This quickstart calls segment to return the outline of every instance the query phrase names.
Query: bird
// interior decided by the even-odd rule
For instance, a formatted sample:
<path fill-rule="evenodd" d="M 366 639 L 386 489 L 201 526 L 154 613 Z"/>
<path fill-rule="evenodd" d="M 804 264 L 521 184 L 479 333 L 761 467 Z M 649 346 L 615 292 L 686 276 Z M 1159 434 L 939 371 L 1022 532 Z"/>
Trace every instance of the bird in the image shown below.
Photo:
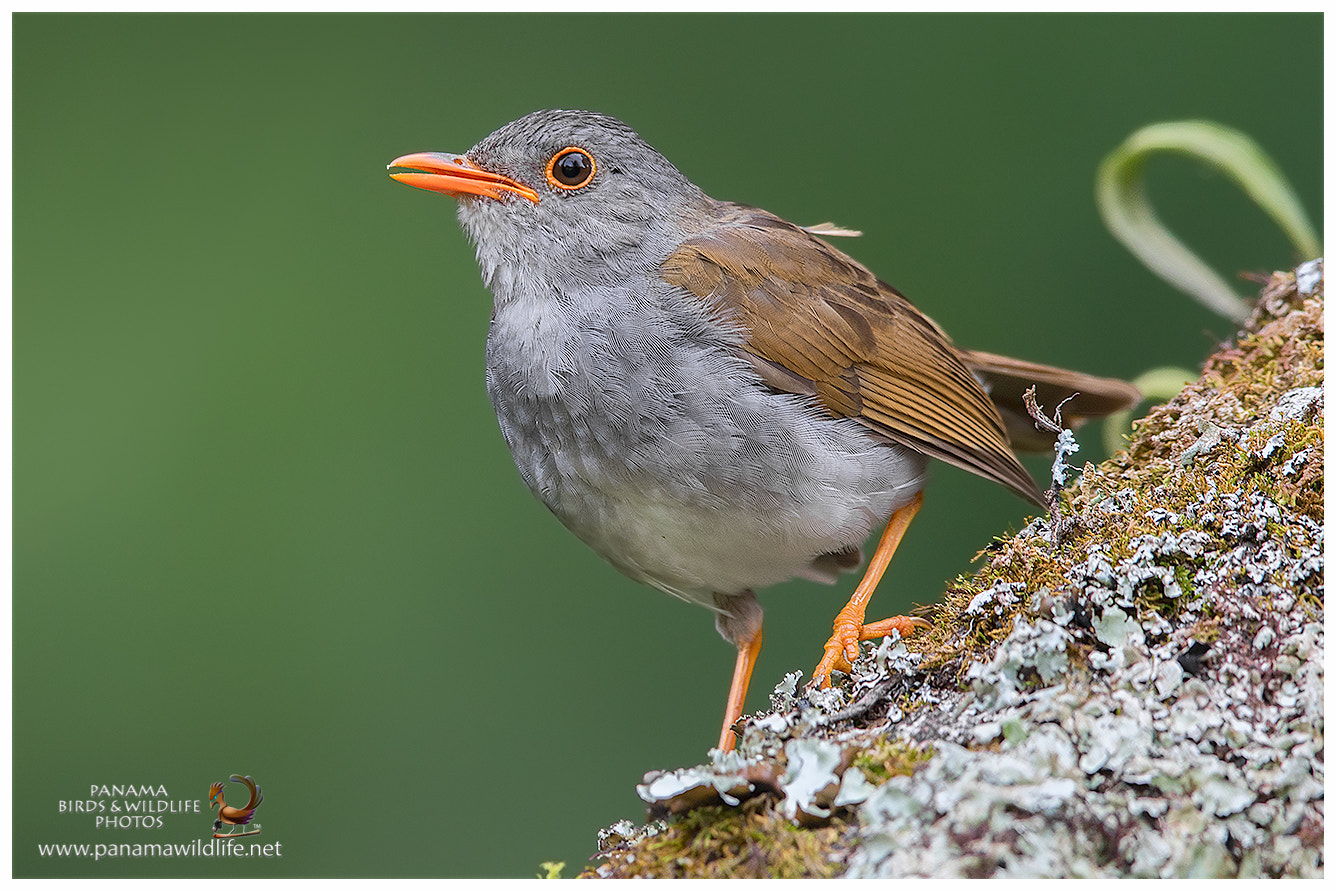
<path fill-rule="evenodd" d="M 260 787 L 253 781 L 252 777 L 233 774 L 230 779 L 246 786 L 249 790 L 250 796 L 248 802 L 244 807 L 236 808 L 226 805 L 223 792 L 223 784 L 219 781 L 210 785 L 209 802 L 210 809 L 218 807 L 218 817 L 214 823 L 214 837 L 226 837 L 235 832 L 235 827 L 249 825 L 252 821 L 256 810 L 263 799 Z M 219 835 L 224 824 L 234 828 L 227 834 Z"/>
<path fill-rule="evenodd" d="M 868 601 L 921 503 L 930 458 L 963 468 L 1042 506 L 1042 494 L 1014 451 L 1045 442 L 1027 421 L 1021 393 L 1033 384 L 1047 405 L 1066 399 L 1067 425 L 1124 408 L 1140 399 L 1136 389 L 1121 381 L 956 347 L 939 326 L 869 269 L 819 236 L 843 234 L 836 226 L 798 226 L 762 209 L 709 197 L 629 126 L 612 116 L 579 110 L 538 110 L 501 127 L 464 153 L 420 152 L 397 157 L 386 168 L 399 183 L 452 197 L 493 302 L 486 349 L 486 386 L 505 440 L 524 483 L 568 529 L 629 578 L 712 610 L 719 635 L 738 649 L 718 749 L 730 751 L 762 640 L 763 613 L 755 591 L 798 576 L 828 583 L 861 564 L 864 542 L 885 525 L 862 580 L 836 618 L 811 683 L 829 687 L 832 671 L 849 671 L 862 641 L 925 627 L 925 619 L 901 616 L 866 624 Z"/>

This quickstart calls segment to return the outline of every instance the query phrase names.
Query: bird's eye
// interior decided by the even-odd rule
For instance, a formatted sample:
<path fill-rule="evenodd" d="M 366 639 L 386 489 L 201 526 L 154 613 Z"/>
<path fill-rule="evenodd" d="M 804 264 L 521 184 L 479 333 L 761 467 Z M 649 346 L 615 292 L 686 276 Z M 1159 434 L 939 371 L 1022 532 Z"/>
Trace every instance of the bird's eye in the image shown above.
<path fill-rule="evenodd" d="M 547 179 L 553 186 L 565 190 L 572 190 L 584 187 L 591 181 L 597 168 L 593 158 L 585 149 L 574 147 L 567 147 L 554 154 L 548 163 L 546 173 Z"/>

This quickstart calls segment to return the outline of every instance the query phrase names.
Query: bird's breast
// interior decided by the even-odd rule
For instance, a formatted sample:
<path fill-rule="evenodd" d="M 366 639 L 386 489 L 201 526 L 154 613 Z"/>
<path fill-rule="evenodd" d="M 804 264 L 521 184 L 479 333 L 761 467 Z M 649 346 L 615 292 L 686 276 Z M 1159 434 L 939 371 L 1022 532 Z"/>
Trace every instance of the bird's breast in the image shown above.
<path fill-rule="evenodd" d="M 860 543 L 878 522 L 913 495 L 923 481 L 924 461 L 913 453 L 873 440 L 856 421 L 832 418 L 807 397 L 772 392 L 738 354 L 734 335 L 691 307 L 663 305 L 663 298 L 641 293 L 497 305 L 487 343 L 487 384 L 500 426 L 521 475 L 532 490 L 571 530 L 630 576 L 696 600 L 710 591 L 730 592 L 777 582 L 801 573 L 817 555 Z"/>

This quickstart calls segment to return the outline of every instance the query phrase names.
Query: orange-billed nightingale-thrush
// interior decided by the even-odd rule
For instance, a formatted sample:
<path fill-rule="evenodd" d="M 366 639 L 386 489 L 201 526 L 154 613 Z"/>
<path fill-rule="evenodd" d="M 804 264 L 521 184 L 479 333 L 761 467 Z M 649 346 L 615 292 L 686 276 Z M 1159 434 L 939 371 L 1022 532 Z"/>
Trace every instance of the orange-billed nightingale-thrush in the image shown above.
<path fill-rule="evenodd" d="M 1033 383 L 1047 406 L 1077 394 L 1063 409 L 1068 423 L 1122 409 L 1139 398 L 1129 384 L 958 347 L 903 295 L 809 230 L 759 209 L 710 198 L 624 123 L 599 113 L 555 110 L 534 112 L 499 129 L 462 155 L 420 152 L 395 159 L 389 169 L 398 182 L 452 196 L 495 304 L 486 347 L 486 385 L 512 457 L 529 488 L 569 529 L 627 576 L 713 610 L 718 632 L 739 650 L 719 745 L 730 750 L 761 641 L 762 611 L 754 591 L 797 576 L 828 582 L 861 563 L 861 547 L 872 531 L 886 527 L 860 586 L 837 617 L 813 681 L 828 686 L 831 670 L 848 671 L 862 640 L 912 630 L 924 620 L 902 617 L 864 624 L 867 602 L 919 505 L 929 457 L 965 468 L 1040 505 L 1039 489 L 1012 449 L 1049 445 L 1028 421 L 1020 395 Z"/>

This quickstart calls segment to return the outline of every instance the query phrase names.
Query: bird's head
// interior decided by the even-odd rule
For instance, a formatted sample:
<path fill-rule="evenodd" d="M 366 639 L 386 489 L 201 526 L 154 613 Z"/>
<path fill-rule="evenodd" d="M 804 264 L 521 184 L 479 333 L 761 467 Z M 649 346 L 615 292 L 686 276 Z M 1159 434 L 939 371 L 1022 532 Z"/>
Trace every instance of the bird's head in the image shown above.
<path fill-rule="evenodd" d="M 519 269 L 526 278 L 559 287 L 624 280 L 627 272 L 653 269 L 706 214 L 713 202 L 635 132 L 617 119 L 589 111 L 537 111 L 500 128 L 462 155 L 426 152 L 402 156 L 390 163 L 391 176 L 402 183 L 457 198 L 460 222 L 475 244 L 484 279 L 499 297 Z"/>
<path fill-rule="evenodd" d="M 209 794 L 209 806 L 211 809 L 219 805 L 223 799 L 223 783 L 216 782 L 210 785 Z"/>

